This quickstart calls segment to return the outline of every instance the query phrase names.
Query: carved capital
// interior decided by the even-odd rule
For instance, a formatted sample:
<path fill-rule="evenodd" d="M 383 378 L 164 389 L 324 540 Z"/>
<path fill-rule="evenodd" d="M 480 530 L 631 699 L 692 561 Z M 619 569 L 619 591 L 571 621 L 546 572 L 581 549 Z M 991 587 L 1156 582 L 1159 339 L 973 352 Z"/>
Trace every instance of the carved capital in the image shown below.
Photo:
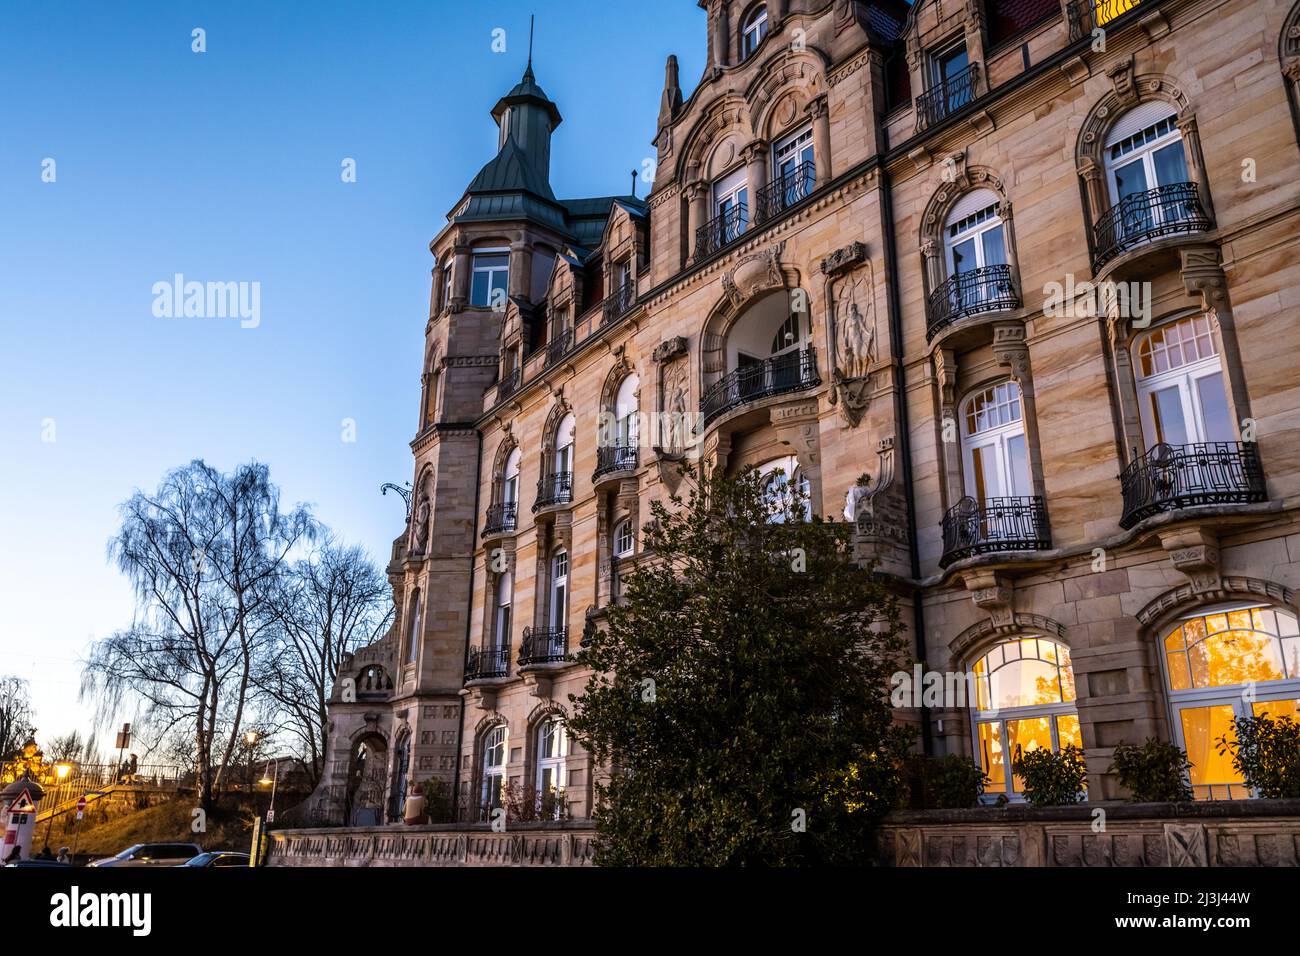
<path fill-rule="evenodd" d="M 855 241 L 832 252 L 820 262 L 820 271 L 827 276 L 834 276 L 844 272 L 860 264 L 866 260 L 867 250 L 866 243 Z"/>
<path fill-rule="evenodd" d="M 1187 528 L 1160 533 L 1161 544 L 1168 554 L 1172 565 L 1186 576 L 1196 593 L 1218 590 L 1221 586 L 1220 555 L 1217 535 L 1211 531 L 1200 528 Z"/>

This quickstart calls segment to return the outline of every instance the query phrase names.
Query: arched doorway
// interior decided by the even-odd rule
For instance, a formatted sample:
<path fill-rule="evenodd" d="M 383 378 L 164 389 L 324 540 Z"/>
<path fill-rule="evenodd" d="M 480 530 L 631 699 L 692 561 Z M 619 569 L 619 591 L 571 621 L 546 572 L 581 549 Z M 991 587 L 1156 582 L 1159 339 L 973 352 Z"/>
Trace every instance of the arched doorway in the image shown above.
<path fill-rule="evenodd" d="M 345 818 L 350 826 L 373 826 L 381 823 L 385 788 L 387 757 L 387 745 L 381 735 L 373 734 L 364 737 L 354 745 L 350 763 Z"/>

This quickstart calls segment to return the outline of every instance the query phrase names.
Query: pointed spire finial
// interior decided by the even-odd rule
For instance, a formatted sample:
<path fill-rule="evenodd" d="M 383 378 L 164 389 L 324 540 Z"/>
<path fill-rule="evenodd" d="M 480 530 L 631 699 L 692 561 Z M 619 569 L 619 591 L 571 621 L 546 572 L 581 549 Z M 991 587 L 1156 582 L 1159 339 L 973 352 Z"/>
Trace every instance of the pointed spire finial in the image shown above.
<path fill-rule="evenodd" d="M 630 170 L 631 180 L 631 197 L 635 199 L 636 197 L 636 187 L 637 169 Z"/>
<path fill-rule="evenodd" d="M 530 80 L 534 79 L 532 67 L 532 55 L 534 27 L 534 15 L 530 14 L 530 28 L 528 54 L 528 58 L 525 73 L 525 78 Z"/>

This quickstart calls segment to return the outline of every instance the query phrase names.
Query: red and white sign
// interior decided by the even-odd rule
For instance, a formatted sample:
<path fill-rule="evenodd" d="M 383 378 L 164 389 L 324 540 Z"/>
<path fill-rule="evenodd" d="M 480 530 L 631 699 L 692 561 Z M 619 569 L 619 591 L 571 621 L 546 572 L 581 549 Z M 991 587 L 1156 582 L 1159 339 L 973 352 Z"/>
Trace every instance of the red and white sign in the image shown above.
<path fill-rule="evenodd" d="M 85 796 L 84 795 L 77 801 L 76 819 L 82 819 L 87 803 Z"/>

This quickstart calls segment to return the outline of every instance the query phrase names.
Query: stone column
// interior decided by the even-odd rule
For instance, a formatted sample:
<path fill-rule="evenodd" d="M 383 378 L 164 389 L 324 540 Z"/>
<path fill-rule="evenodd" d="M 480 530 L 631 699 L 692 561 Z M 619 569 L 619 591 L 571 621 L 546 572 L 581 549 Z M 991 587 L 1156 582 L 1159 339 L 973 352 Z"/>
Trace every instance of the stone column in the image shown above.
<path fill-rule="evenodd" d="M 469 247 L 459 245 L 454 248 L 453 267 L 453 280 L 451 310 L 457 312 L 463 309 L 469 301 L 471 260 Z"/>
<path fill-rule="evenodd" d="M 707 221 L 707 207 L 708 185 L 698 180 L 687 187 L 688 209 L 687 252 L 685 258 L 688 263 L 695 260 L 698 229 Z"/>
<path fill-rule="evenodd" d="M 766 218 L 766 210 L 762 208 L 759 199 L 759 193 L 768 184 L 767 169 L 767 144 L 757 141 L 748 145 L 743 152 L 751 199 L 750 218 L 755 224 Z"/>
<path fill-rule="evenodd" d="M 1083 182 L 1091 221 L 1086 224 L 1090 233 L 1103 213 L 1108 209 L 1110 204 L 1104 182 L 1104 170 L 1099 164 L 1090 158 L 1085 158 L 1080 164 L 1077 171 Z"/>
<path fill-rule="evenodd" d="M 520 240 L 511 243 L 510 250 L 508 288 L 509 295 L 514 298 L 520 298 L 526 301 L 531 301 L 531 249 L 526 242 Z"/>
<path fill-rule="evenodd" d="M 443 293 L 444 266 L 439 262 L 431 271 L 430 318 L 436 317 L 449 304 L 442 301 Z"/>
<path fill-rule="evenodd" d="M 940 349 L 935 354 L 933 360 L 939 395 L 940 452 L 946 496 L 946 504 L 949 509 L 963 496 L 962 459 L 960 428 L 956 408 L 958 373 L 955 349 Z"/>
<path fill-rule="evenodd" d="M 1107 319 L 1107 329 L 1115 372 L 1115 381 L 1118 395 L 1124 446 L 1123 452 L 1125 461 L 1131 461 L 1142 453 L 1144 443 L 1141 426 L 1135 376 L 1125 320 L 1120 313 L 1118 297 L 1111 297 Z"/>
<path fill-rule="evenodd" d="M 1198 128 L 1195 116 L 1189 110 L 1177 117 L 1176 124 L 1181 131 L 1186 148 L 1188 159 L 1189 175 L 1196 188 L 1206 214 L 1213 218 L 1213 210 L 1204 158 L 1201 147 Z"/>
<path fill-rule="evenodd" d="M 808 110 L 813 126 L 814 161 L 818 185 L 832 180 L 829 115 L 827 97 L 819 97 L 810 104 Z"/>
<path fill-rule="evenodd" d="M 997 213 L 1003 224 L 1003 234 L 1008 266 L 1017 290 L 1020 294 L 1023 304 L 1025 292 L 1021 285 L 1013 219 L 1012 203 L 1004 199 L 997 205 Z"/>
<path fill-rule="evenodd" d="M 927 296 L 935 291 L 945 281 L 944 268 L 942 260 L 942 245 L 938 240 L 928 239 L 922 243 L 920 249 L 923 259 L 923 264 L 927 286 L 925 290 Z"/>
<path fill-rule="evenodd" d="M 1217 245 L 1181 248 L 1181 274 L 1187 294 L 1201 297 L 1201 307 L 1209 317 L 1219 351 L 1226 388 L 1229 411 L 1239 432 L 1245 420 L 1251 418 L 1250 401 L 1243 375 L 1232 306 L 1228 293 L 1226 276 L 1221 265 L 1221 254 Z"/>
<path fill-rule="evenodd" d="M 1023 322 L 996 323 L 993 327 L 993 353 L 999 364 L 1008 368 L 1012 379 L 1018 384 L 1021 395 L 1022 419 L 1024 426 L 1033 495 L 1046 498 L 1042 463 L 1036 417 L 1036 403 L 1025 330 Z"/>

